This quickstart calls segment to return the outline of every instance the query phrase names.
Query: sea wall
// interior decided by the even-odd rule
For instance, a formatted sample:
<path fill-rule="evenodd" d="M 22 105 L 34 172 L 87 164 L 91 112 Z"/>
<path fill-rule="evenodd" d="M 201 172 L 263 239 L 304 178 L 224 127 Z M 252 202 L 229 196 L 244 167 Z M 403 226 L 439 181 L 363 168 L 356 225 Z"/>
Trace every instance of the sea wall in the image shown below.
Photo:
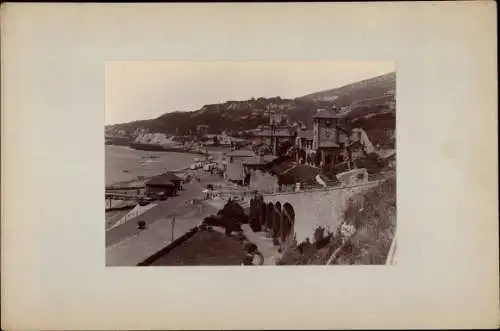
<path fill-rule="evenodd" d="M 266 203 L 272 202 L 274 204 L 279 201 L 282 207 L 287 202 L 291 204 L 294 210 L 295 218 L 293 230 L 296 237 L 297 243 L 304 242 L 308 237 L 312 243 L 315 229 L 321 226 L 328 230 L 333 231 L 340 225 L 342 221 L 343 213 L 347 207 L 348 200 L 353 196 L 379 184 L 379 180 L 355 186 L 324 189 L 319 189 L 297 192 L 266 194 L 262 195 Z"/>
<path fill-rule="evenodd" d="M 110 227 L 110 229 L 116 227 L 129 221 L 135 218 L 149 210 L 158 205 L 150 203 L 149 205 L 143 206 L 137 205 Z"/>

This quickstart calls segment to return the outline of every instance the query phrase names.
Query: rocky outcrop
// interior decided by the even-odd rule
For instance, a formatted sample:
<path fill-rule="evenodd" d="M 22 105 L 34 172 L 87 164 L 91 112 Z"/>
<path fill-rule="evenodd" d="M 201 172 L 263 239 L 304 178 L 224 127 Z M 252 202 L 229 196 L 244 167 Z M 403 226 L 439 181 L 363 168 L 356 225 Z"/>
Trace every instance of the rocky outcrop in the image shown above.
<path fill-rule="evenodd" d="M 133 142 L 139 144 L 146 144 L 159 145 L 169 147 L 177 145 L 173 140 L 174 136 L 163 133 L 156 133 L 143 129 L 135 129 L 133 136 Z"/>

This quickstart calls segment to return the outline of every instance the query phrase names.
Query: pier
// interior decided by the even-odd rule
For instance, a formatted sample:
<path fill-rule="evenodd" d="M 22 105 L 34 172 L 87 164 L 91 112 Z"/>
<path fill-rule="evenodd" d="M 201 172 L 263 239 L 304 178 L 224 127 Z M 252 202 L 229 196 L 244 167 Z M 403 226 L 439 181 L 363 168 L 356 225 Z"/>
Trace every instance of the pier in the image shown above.
<path fill-rule="evenodd" d="M 134 200 L 138 200 L 142 197 L 139 195 L 133 195 L 114 193 L 105 193 L 105 199 L 110 200 L 120 200 L 127 201 Z"/>
<path fill-rule="evenodd" d="M 140 190 L 145 189 L 145 186 L 143 185 L 141 186 L 108 186 L 104 189 L 107 191 L 114 191 L 131 190 Z"/>

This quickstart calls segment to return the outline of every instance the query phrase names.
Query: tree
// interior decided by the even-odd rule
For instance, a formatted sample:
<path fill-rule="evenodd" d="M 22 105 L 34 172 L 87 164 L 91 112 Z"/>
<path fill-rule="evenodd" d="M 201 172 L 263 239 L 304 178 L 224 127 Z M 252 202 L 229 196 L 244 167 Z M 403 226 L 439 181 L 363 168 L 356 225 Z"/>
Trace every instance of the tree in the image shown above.
<path fill-rule="evenodd" d="M 384 160 L 379 158 L 379 156 L 375 153 L 371 153 L 362 158 L 355 160 L 355 164 L 356 168 L 364 168 L 371 174 L 380 172 L 383 168 L 384 168 L 385 164 Z"/>
<path fill-rule="evenodd" d="M 246 215 L 243 208 L 237 202 L 233 200 L 229 200 L 224 206 L 217 214 L 226 218 L 232 218 L 242 222 L 246 221 Z"/>

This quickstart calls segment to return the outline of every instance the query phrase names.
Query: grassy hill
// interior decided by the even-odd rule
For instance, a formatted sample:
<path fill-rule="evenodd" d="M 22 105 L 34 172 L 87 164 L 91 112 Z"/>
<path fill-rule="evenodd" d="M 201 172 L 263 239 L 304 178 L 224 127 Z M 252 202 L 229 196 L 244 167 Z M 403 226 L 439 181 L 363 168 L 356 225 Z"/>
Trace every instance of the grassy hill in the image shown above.
<path fill-rule="evenodd" d="M 150 132 L 177 135 L 184 135 L 194 133 L 198 125 L 208 125 L 208 133 L 218 133 L 225 131 L 235 134 L 254 129 L 261 125 L 267 124 L 269 120 L 269 111 L 287 114 L 291 122 L 303 123 L 307 125 L 312 125 L 312 116 L 318 108 L 330 108 L 334 105 L 338 108 L 349 107 L 343 116 L 353 125 L 364 128 L 372 139 L 371 132 L 395 128 L 395 114 L 394 105 L 390 105 L 394 100 L 395 82 L 396 76 L 394 72 L 334 89 L 319 92 L 293 99 L 283 99 L 279 97 L 269 98 L 254 98 L 242 101 L 228 101 L 224 103 L 204 105 L 201 109 L 185 112 L 172 112 L 164 114 L 154 119 L 137 121 L 107 126 L 106 131 L 109 135 L 118 134 L 133 137 L 137 129 L 143 129 Z"/>
<path fill-rule="evenodd" d="M 349 106 L 356 102 L 360 102 L 367 100 L 367 104 L 372 104 L 377 103 L 377 100 L 373 100 L 370 103 L 369 100 L 383 97 L 387 95 L 395 93 L 396 83 L 396 72 L 391 73 L 375 77 L 351 84 L 338 88 L 318 92 L 301 97 L 301 99 L 306 99 L 318 101 L 330 101 L 340 107 Z"/>

